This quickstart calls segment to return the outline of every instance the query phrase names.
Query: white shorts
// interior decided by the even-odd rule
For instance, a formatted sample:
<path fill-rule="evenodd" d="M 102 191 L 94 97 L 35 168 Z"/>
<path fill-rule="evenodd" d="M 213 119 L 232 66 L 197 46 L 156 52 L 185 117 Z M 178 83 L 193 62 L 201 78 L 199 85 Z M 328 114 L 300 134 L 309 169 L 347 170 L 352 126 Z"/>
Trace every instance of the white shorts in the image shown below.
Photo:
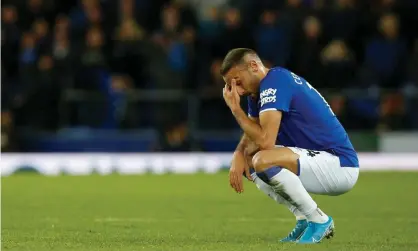
<path fill-rule="evenodd" d="M 339 195 L 347 192 L 351 190 L 357 182 L 359 174 L 359 168 L 351 167 L 341 167 L 339 158 L 336 156 L 324 151 L 309 151 L 306 149 L 295 147 L 287 147 L 300 156 L 299 161 L 299 166 L 300 170 L 299 177 L 307 191 L 314 194 Z"/>

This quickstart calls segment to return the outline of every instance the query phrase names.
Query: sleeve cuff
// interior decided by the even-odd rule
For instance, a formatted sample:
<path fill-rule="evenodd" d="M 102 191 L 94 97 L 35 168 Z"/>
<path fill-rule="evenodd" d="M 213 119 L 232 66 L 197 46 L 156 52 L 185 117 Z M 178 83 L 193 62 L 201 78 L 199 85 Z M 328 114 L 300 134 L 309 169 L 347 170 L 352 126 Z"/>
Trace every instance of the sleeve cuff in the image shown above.
<path fill-rule="evenodd" d="M 267 111 L 271 111 L 275 110 L 275 111 L 279 109 L 273 108 L 266 108 L 268 109 L 260 110 L 260 114 Z"/>

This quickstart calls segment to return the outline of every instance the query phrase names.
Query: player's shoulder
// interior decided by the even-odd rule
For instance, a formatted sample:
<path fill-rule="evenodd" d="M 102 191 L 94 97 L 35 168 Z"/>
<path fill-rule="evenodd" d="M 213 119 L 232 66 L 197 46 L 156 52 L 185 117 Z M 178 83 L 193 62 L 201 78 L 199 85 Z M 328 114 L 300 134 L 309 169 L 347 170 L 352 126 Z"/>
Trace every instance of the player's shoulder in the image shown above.
<path fill-rule="evenodd" d="M 283 87 L 287 85 L 288 82 L 292 80 L 292 73 L 288 70 L 284 68 L 280 67 L 275 67 L 270 69 L 265 78 L 261 81 L 260 86 L 261 89 L 266 89 L 275 87 L 276 88 Z"/>

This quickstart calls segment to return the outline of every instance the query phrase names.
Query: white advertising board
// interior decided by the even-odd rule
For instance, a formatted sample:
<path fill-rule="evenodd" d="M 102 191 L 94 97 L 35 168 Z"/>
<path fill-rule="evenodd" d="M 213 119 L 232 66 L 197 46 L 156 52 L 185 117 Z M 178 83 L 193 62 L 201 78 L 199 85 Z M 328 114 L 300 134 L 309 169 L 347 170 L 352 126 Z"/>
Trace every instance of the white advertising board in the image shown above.
<path fill-rule="evenodd" d="M 70 175 L 88 175 L 94 173 L 105 175 L 113 173 L 126 174 L 136 174 L 153 173 L 157 174 L 172 173 L 187 173 L 191 174 L 196 172 L 215 173 L 222 169 L 228 168 L 232 157 L 232 153 L 139 153 L 125 154 L 103 153 L 74 153 L 52 154 L 45 153 L 31 154 L 7 154 L 1 154 L 1 176 L 9 176 L 19 170 L 26 169 L 31 169 L 35 170 L 41 174 L 50 176 L 59 175 L 63 173 Z M 418 153 L 359 153 L 360 170 L 365 171 L 394 170 L 418 170 Z"/>

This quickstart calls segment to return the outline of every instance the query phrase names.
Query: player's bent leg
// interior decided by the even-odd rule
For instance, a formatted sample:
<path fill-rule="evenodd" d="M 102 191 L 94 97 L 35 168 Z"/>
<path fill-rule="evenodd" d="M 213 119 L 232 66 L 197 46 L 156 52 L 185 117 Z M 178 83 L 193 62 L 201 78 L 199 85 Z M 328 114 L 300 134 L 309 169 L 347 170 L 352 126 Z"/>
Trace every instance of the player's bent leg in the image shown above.
<path fill-rule="evenodd" d="M 284 205 L 295 215 L 297 221 L 298 220 L 305 220 L 306 218 L 297 208 L 274 191 L 272 187 L 264 181 L 261 179 L 266 175 L 260 174 L 259 174 L 262 178 L 259 177 L 255 171 L 252 164 L 252 156 L 248 156 L 247 159 L 247 164 L 248 164 L 250 168 L 250 172 L 254 183 L 258 189 L 268 196 L 274 200 L 279 204 L 283 204 Z M 245 178 L 245 172 L 243 175 L 244 175 Z"/>
<path fill-rule="evenodd" d="M 359 168 L 345 167 L 341 167 L 339 158 L 336 156 L 324 151 L 313 151 L 294 147 L 290 147 L 290 149 L 300 156 L 299 161 L 299 171 L 300 169 L 299 177 L 302 183 L 308 192 L 315 194 L 330 195 L 341 195 L 351 190 L 356 183 L 359 175 Z"/>
<path fill-rule="evenodd" d="M 253 166 L 258 173 L 263 173 L 266 177 L 267 183 L 271 185 L 276 193 L 280 194 L 284 198 L 289 201 L 294 205 L 305 215 L 309 222 L 309 224 L 301 238 L 308 232 L 316 238 L 320 237 L 319 241 L 311 237 L 311 242 L 318 242 L 332 233 L 333 229 L 333 220 L 321 211 L 308 193 L 297 175 L 298 171 L 298 158 L 300 157 L 288 148 L 278 148 L 265 151 L 261 151 L 254 156 L 253 161 Z"/>
<path fill-rule="evenodd" d="M 259 178 L 255 172 L 252 175 L 253 181 L 257 188 L 278 203 L 284 205 L 295 215 L 296 219 L 296 225 L 292 231 L 284 238 L 279 241 L 284 242 L 295 242 L 301 237 L 308 225 L 308 222 L 305 216 L 298 210 L 296 206 L 292 205 L 292 203 L 284 198 L 279 194 L 274 191 L 272 187 Z"/>
<path fill-rule="evenodd" d="M 305 208 L 299 211 L 306 216 L 306 214 L 313 210 L 316 206 L 312 199 L 306 191 L 305 192 L 301 183 L 296 175 L 299 172 L 298 167 L 298 160 L 299 156 L 289 149 L 284 147 L 270 150 L 263 150 L 255 154 L 252 160 L 252 165 L 260 178 L 266 183 L 267 183 L 279 194 L 294 205 L 301 205 L 298 202 L 298 198 L 291 198 L 294 197 L 302 197 L 297 194 L 302 194 L 307 200 L 313 202 L 309 205 L 313 208 Z M 294 189 L 286 190 L 286 185 L 289 183 L 295 183 L 296 185 Z M 298 187 L 303 188 L 299 191 Z"/>
<path fill-rule="evenodd" d="M 296 219 L 296 225 L 292 231 L 284 238 L 279 241 L 284 242 L 296 242 L 302 235 L 308 226 L 308 222 L 305 216 L 298 210 L 296 206 L 292 205 L 291 202 L 282 197 L 282 196 L 274 191 L 272 187 L 259 178 L 255 172 L 252 175 L 253 181 L 257 188 L 261 191 L 267 195 L 279 204 L 283 204 L 295 215 Z"/>
<path fill-rule="evenodd" d="M 291 147 L 290 149 L 299 156 L 299 177 L 303 185 L 308 192 L 319 194 L 334 195 L 339 195 L 350 191 L 354 186 L 358 178 L 359 172 L 359 168 L 351 167 L 341 167 L 339 158 L 336 156 L 327 152 L 321 151 L 314 151 L 298 148 Z M 297 242 L 307 244 L 320 242 L 324 238 L 328 238 L 333 236 L 335 229 L 332 217 L 329 217 L 327 222 L 320 223 L 318 222 L 309 222 L 308 226 L 303 234 Z"/>
<path fill-rule="evenodd" d="M 284 242 L 295 242 L 301 237 L 308 225 L 308 222 L 305 216 L 298 210 L 296 206 L 292 205 L 290 202 L 285 199 L 280 195 L 274 191 L 272 187 L 262 180 L 257 174 L 253 168 L 251 162 L 252 156 L 247 161 L 250 167 L 251 175 L 254 183 L 258 189 L 271 198 L 279 204 L 283 204 L 295 215 L 296 219 L 296 225 L 292 231 L 284 238 L 279 241 Z M 259 175 L 263 177 L 260 173 Z"/>
<path fill-rule="evenodd" d="M 299 155 L 290 149 L 286 147 L 282 147 L 269 150 L 263 150 L 256 153 L 252 159 L 252 163 L 256 172 L 263 172 L 268 169 L 274 166 L 280 166 L 285 168 L 297 175 L 298 175 L 299 171 L 298 163 Z"/>

